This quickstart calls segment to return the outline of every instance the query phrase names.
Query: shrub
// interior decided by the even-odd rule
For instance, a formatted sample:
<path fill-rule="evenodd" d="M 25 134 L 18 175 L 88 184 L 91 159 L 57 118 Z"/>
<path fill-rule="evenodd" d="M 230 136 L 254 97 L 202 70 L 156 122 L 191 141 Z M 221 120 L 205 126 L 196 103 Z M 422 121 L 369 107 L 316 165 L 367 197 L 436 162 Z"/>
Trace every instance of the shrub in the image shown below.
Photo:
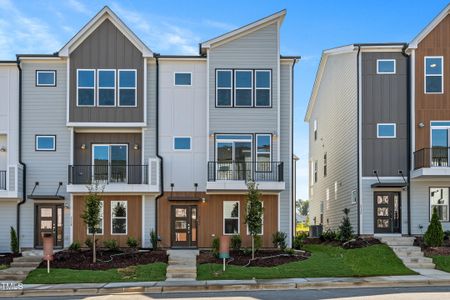
<path fill-rule="evenodd" d="M 341 224 L 339 227 L 339 238 L 341 242 L 345 242 L 351 240 L 353 237 L 353 229 L 349 219 L 348 213 L 349 215 L 350 210 L 347 208 L 346 207 L 343 211 L 345 215 L 344 216 Z"/>
<path fill-rule="evenodd" d="M 110 240 L 105 240 L 103 243 L 106 249 L 107 248 L 108 250 L 115 251 L 119 250 L 119 248 L 117 240 L 112 239 Z"/>
<path fill-rule="evenodd" d="M 444 232 L 444 240 L 449 240 L 450 238 L 450 231 L 448 230 Z"/>
<path fill-rule="evenodd" d="M 247 256 L 247 255 L 251 255 L 252 253 L 252 249 L 250 248 L 244 248 L 243 250 L 243 254 Z"/>
<path fill-rule="evenodd" d="M 292 248 L 286 248 L 284 251 L 286 254 L 293 255 L 295 254 L 295 250 Z"/>
<path fill-rule="evenodd" d="M 133 248 L 131 249 L 136 249 L 138 247 L 139 241 L 133 237 L 131 236 L 130 235 L 127 239 L 127 243 L 128 247 Z"/>
<path fill-rule="evenodd" d="M 293 248 L 299 250 L 302 248 L 304 241 L 308 236 L 308 233 L 304 232 L 300 232 L 302 233 L 298 233 L 294 238 L 293 243 Z"/>
<path fill-rule="evenodd" d="M 287 245 L 286 242 L 287 234 L 283 232 L 277 231 L 272 236 L 272 241 L 273 245 L 275 248 L 279 248 L 282 250 L 286 249 Z"/>
<path fill-rule="evenodd" d="M 258 235 L 254 237 L 254 249 L 256 253 L 262 246 L 262 239 L 260 235 Z"/>
<path fill-rule="evenodd" d="M 424 241 L 426 246 L 433 247 L 438 247 L 442 245 L 444 237 L 444 234 L 441 223 L 438 216 L 436 208 L 434 208 L 431 220 L 427 230 L 424 236 Z"/>
<path fill-rule="evenodd" d="M 240 235 L 238 234 L 236 234 L 231 237 L 230 245 L 233 250 L 238 251 L 240 250 L 242 244 L 242 240 Z"/>
<path fill-rule="evenodd" d="M 330 229 L 327 230 L 321 234 L 320 239 L 324 241 L 334 241 L 338 240 L 338 234 L 337 232 Z"/>
<path fill-rule="evenodd" d="M 220 241 L 218 237 L 215 237 L 212 241 L 212 254 L 216 257 L 220 256 L 219 255 Z"/>
<path fill-rule="evenodd" d="M 80 243 L 77 241 L 73 242 L 69 247 L 69 250 L 72 251 L 79 251 L 81 247 Z"/>
<path fill-rule="evenodd" d="M 19 243 L 16 231 L 11 225 L 10 230 L 10 244 L 11 252 L 16 255 L 19 254 Z"/>
<path fill-rule="evenodd" d="M 91 238 L 87 238 L 85 241 L 85 244 L 88 248 L 93 249 L 93 243 Z M 95 239 L 95 243 L 97 244 L 98 243 L 98 239 Z"/>
<path fill-rule="evenodd" d="M 153 250 L 157 250 L 158 246 L 158 241 L 159 239 L 157 233 L 152 229 L 150 233 L 150 242 L 151 240 L 152 248 Z"/>

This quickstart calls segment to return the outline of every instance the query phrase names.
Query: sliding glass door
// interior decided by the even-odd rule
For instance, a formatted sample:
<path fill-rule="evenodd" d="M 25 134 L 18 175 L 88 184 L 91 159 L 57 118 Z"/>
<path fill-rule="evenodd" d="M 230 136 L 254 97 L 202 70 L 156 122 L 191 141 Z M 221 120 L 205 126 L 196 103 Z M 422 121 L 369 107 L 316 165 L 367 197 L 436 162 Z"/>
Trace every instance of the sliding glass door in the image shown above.
<path fill-rule="evenodd" d="M 431 167 L 448 167 L 449 148 L 448 141 L 448 134 L 449 128 L 432 128 L 432 139 L 431 144 L 432 148 L 431 155 Z"/>
<path fill-rule="evenodd" d="M 252 171 L 252 135 L 218 135 L 216 139 L 217 175 L 217 180 L 247 180 L 251 179 Z"/>
<path fill-rule="evenodd" d="M 127 183 L 128 148 L 128 145 L 92 145 L 93 171 L 93 180 L 98 182 L 119 183 Z"/>

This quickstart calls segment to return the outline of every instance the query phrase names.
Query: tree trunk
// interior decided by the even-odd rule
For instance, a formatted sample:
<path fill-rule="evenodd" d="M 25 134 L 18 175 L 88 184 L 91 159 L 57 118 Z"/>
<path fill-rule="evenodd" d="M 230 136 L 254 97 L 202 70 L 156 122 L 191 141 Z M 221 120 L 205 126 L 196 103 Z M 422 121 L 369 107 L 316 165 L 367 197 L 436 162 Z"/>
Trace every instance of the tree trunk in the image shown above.
<path fill-rule="evenodd" d="M 254 242 L 254 235 L 252 235 L 252 259 L 256 258 L 255 257 L 255 253 Z"/>
<path fill-rule="evenodd" d="M 95 232 L 93 235 L 93 263 L 96 263 L 96 245 Z"/>

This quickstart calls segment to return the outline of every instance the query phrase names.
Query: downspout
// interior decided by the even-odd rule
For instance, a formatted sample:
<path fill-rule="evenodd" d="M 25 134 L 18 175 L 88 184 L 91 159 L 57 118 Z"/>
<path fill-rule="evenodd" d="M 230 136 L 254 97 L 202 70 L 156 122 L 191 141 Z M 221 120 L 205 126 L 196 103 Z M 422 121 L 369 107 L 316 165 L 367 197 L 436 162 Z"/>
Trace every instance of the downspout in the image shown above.
<path fill-rule="evenodd" d="M 402 50 L 402 54 L 407 60 L 407 120 L 407 178 L 407 209 L 408 231 L 408 235 L 411 236 L 411 210 L 410 199 L 411 193 L 410 186 L 410 176 L 412 168 L 411 163 L 412 156 L 411 137 L 412 132 L 411 123 L 411 115 L 412 111 L 411 102 L 411 90 L 410 92 L 411 84 L 411 57 L 406 52 L 407 45 L 405 45 Z"/>
<path fill-rule="evenodd" d="M 164 194 L 164 190 L 163 157 L 159 153 L 159 58 L 159 54 L 155 53 L 154 56 L 156 60 L 156 119 L 155 117 L 156 123 L 155 127 L 156 131 L 156 139 L 155 144 L 156 152 L 156 156 L 160 161 L 160 193 L 156 196 L 155 201 L 155 231 L 158 236 L 158 201 Z"/>
<path fill-rule="evenodd" d="M 361 226 L 360 221 L 361 223 L 361 203 L 360 205 L 361 200 L 360 177 L 361 176 L 360 171 L 360 116 L 360 78 L 360 64 L 359 62 L 361 46 L 358 44 L 357 58 L 356 56 L 357 68 L 357 109 L 357 165 L 357 193 L 358 197 L 357 202 L 357 233 L 358 237 L 361 233 L 361 229 L 360 231 Z"/>
<path fill-rule="evenodd" d="M 20 248 L 20 210 L 21 206 L 25 203 L 27 198 L 26 195 L 26 164 L 22 160 L 22 70 L 20 64 L 20 60 L 17 56 L 17 66 L 19 73 L 19 115 L 18 120 L 19 124 L 18 127 L 19 131 L 18 148 L 18 154 L 19 164 L 21 164 L 23 168 L 22 177 L 23 175 L 22 182 L 22 200 L 18 203 L 17 208 L 16 225 L 17 237 L 19 244 L 19 250 Z"/>
<path fill-rule="evenodd" d="M 291 112 L 291 127 L 292 125 L 291 134 L 291 158 L 290 156 L 292 166 L 291 169 L 291 182 L 292 206 L 293 212 L 291 212 L 292 224 L 291 223 L 292 232 L 291 247 L 293 242 L 296 235 L 296 195 L 294 195 L 294 190 L 293 186 L 297 184 L 294 181 L 294 167 L 296 167 L 296 162 L 294 165 L 294 160 L 293 156 L 294 150 L 294 109 L 295 105 L 294 96 L 294 69 L 297 59 L 294 59 L 293 62 L 291 72 L 291 107 L 292 105 Z"/>

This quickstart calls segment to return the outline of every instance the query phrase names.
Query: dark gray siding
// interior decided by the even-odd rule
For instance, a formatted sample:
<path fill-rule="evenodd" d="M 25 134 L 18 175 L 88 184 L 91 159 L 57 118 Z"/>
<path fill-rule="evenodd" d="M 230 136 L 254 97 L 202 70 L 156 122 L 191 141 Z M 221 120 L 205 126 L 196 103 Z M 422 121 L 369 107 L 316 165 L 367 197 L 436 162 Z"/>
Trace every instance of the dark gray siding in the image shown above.
<path fill-rule="evenodd" d="M 143 84 L 144 78 L 143 74 L 144 64 L 144 60 L 141 53 L 109 20 L 105 20 L 90 36 L 71 53 L 70 58 L 70 107 L 69 122 L 144 122 L 143 97 Z M 76 69 L 137 69 L 137 107 L 76 107 Z"/>
<path fill-rule="evenodd" d="M 362 52 L 362 128 L 361 132 L 362 136 L 362 176 L 374 176 L 373 170 L 377 170 L 379 176 L 398 176 L 398 170 L 402 170 L 404 174 L 407 174 L 407 59 L 399 52 Z M 397 123 L 397 137 L 394 139 L 377 139 L 377 123 Z M 396 59 L 396 74 L 377 74 L 376 69 L 376 63 L 377 59 Z"/>

